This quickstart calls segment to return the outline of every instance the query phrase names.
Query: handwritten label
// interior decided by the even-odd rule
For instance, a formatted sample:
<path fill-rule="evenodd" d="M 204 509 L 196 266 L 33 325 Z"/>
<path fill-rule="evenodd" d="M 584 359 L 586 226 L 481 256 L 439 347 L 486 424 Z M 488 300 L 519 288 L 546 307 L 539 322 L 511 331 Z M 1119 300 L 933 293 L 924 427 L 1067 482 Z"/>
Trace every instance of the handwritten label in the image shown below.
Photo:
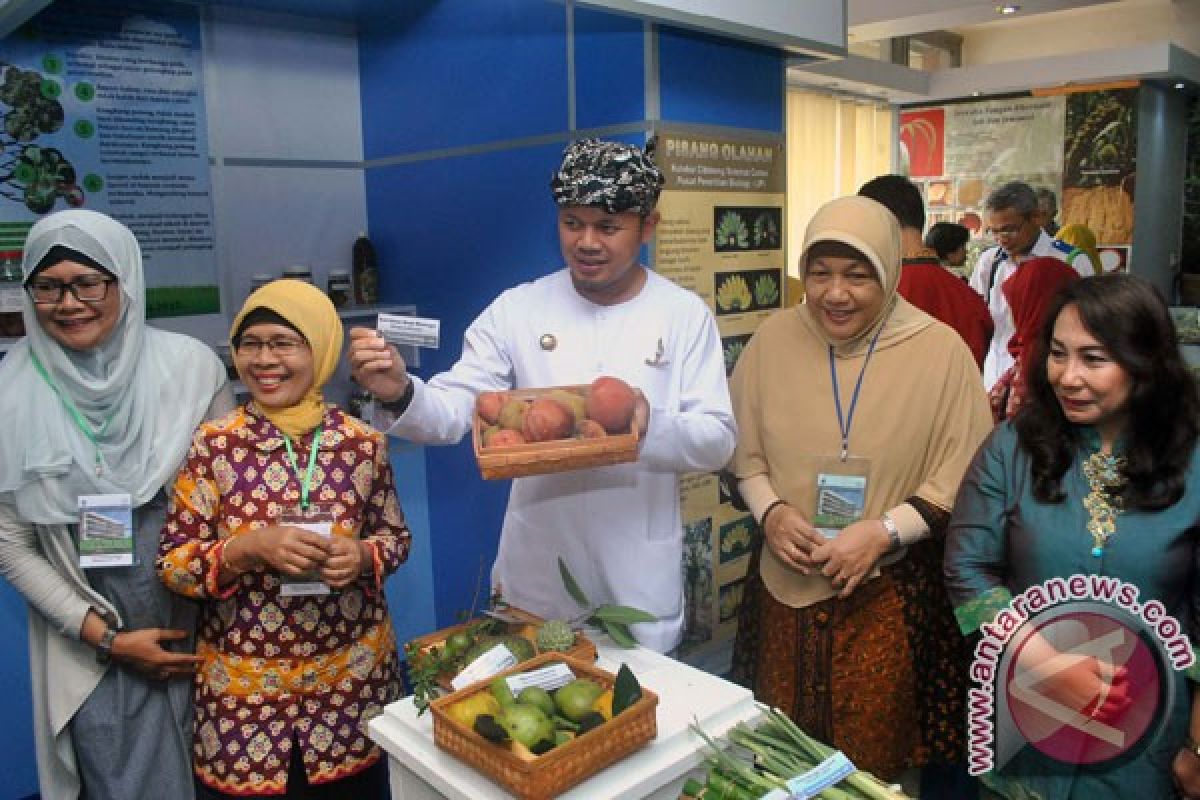
<path fill-rule="evenodd" d="M 576 677 L 569 667 L 562 663 L 555 663 L 539 669 L 507 677 L 506 681 L 511 692 L 515 695 L 520 693 L 524 688 L 536 687 L 551 691 L 559 688 L 573 681 Z"/>
<path fill-rule="evenodd" d="M 456 691 L 474 683 L 491 677 L 515 665 L 517 660 L 510 650 L 503 644 L 497 644 L 479 657 L 458 674 L 451 682 L 452 688 Z"/>

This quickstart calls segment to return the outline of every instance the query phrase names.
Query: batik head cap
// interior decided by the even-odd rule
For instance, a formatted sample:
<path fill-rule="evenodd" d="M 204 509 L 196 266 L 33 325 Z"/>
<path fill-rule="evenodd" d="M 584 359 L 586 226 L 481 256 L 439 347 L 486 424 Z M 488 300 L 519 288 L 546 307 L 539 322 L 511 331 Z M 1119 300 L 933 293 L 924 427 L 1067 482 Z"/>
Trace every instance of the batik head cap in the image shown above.
<path fill-rule="evenodd" d="M 591 138 L 574 141 L 565 149 L 563 161 L 551 181 L 551 189 L 558 206 L 598 206 L 610 213 L 633 211 L 645 216 L 653 212 L 664 182 L 663 174 L 653 161 L 654 139 L 648 143 L 644 151 L 634 145 Z"/>

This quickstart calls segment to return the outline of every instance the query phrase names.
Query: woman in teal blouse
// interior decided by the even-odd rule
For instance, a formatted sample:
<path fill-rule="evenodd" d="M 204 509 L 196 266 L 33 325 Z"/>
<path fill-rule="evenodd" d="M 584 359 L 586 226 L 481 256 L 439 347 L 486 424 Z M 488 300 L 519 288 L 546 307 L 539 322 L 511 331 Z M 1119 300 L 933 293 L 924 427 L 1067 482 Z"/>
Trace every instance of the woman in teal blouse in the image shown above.
<path fill-rule="evenodd" d="M 945 569 L 948 588 L 962 632 L 983 635 L 972 678 L 995 697 L 994 744 L 983 735 L 971 742 L 976 756 L 986 744 L 995 758 L 983 782 L 999 796 L 1015 800 L 1200 797 L 1200 714 L 1193 700 L 1200 664 L 1173 663 L 1163 642 L 1175 631 L 1176 651 L 1189 656 L 1200 635 L 1200 473 L 1197 469 L 1200 402 L 1194 382 L 1180 356 L 1174 328 L 1163 300 L 1149 284 L 1124 273 L 1085 278 L 1063 289 L 1052 304 L 1028 373 L 1028 402 L 1014 419 L 999 426 L 981 448 L 963 482 L 947 535 Z M 1076 586 L 1126 586 L 1124 594 L 1091 605 L 1092 617 L 1064 587 L 1075 576 L 1110 576 L 1121 583 L 1080 579 Z M 1162 608 L 1180 624 L 1147 635 L 1144 619 Z M 1019 629 L 1003 628 L 1004 620 L 1030 621 Z M 995 684 L 979 665 L 995 665 Z M 1104 638 L 1116 628 L 1137 635 Z M 988 643 L 1006 642 L 1003 650 L 988 650 Z"/>

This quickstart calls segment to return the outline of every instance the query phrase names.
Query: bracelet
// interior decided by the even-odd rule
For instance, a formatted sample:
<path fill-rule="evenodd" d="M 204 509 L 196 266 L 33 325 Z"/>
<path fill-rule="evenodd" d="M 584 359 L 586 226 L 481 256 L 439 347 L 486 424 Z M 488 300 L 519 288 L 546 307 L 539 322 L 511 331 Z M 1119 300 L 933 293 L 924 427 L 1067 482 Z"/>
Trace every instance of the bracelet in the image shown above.
<path fill-rule="evenodd" d="M 759 521 L 759 526 L 765 530 L 766 521 L 770 513 L 778 507 L 786 504 L 784 500 L 780 499 L 777 499 L 769 504 L 763 513 Z"/>
<path fill-rule="evenodd" d="M 226 540 L 222 547 L 219 562 L 220 570 L 235 577 L 239 576 L 241 572 L 229 559 L 227 555 L 228 546 L 232 542 L 232 538 Z"/>
<path fill-rule="evenodd" d="M 889 542 L 889 552 L 894 552 L 898 550 L 902 547 L 898 526 L 888 513 L 885 512 L 881 515 L 880 520 L 887 533 Z"/>

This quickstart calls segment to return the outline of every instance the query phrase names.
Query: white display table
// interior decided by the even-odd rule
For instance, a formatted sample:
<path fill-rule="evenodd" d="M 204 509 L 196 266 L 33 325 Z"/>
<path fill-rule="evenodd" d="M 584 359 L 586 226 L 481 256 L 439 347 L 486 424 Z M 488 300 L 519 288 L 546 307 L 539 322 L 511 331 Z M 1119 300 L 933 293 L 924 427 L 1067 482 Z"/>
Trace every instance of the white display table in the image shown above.
<path fill-rule="evenodd" d="M 636 800 L 640 798 L 676 800 L 687 774 L 704 760 L 703 741 L 687 728 L 694 721 L 713 737 L 722 735 L 740 721 L 755 722 L 763 716 L 748 690 L 646 649 L 625 650 L 617 647 L 603 635 L 589 632 L 599 648 L 598 666 L 615 673 L 621 663 L 627 663 L 642 685 L 656 692 L 660 699 L 657 709 L 658 737 L 643 749 L 604 770 L 560 796 L 564 800 Z M 373 740 L 388 753 L 393 800 L 507 800 L 513 796 L 482 774 L 434 745 L 430 712 L 418 717 L 410 696 L 388 706 L 383 714 L 370 722 L 369 729 Z"/>

